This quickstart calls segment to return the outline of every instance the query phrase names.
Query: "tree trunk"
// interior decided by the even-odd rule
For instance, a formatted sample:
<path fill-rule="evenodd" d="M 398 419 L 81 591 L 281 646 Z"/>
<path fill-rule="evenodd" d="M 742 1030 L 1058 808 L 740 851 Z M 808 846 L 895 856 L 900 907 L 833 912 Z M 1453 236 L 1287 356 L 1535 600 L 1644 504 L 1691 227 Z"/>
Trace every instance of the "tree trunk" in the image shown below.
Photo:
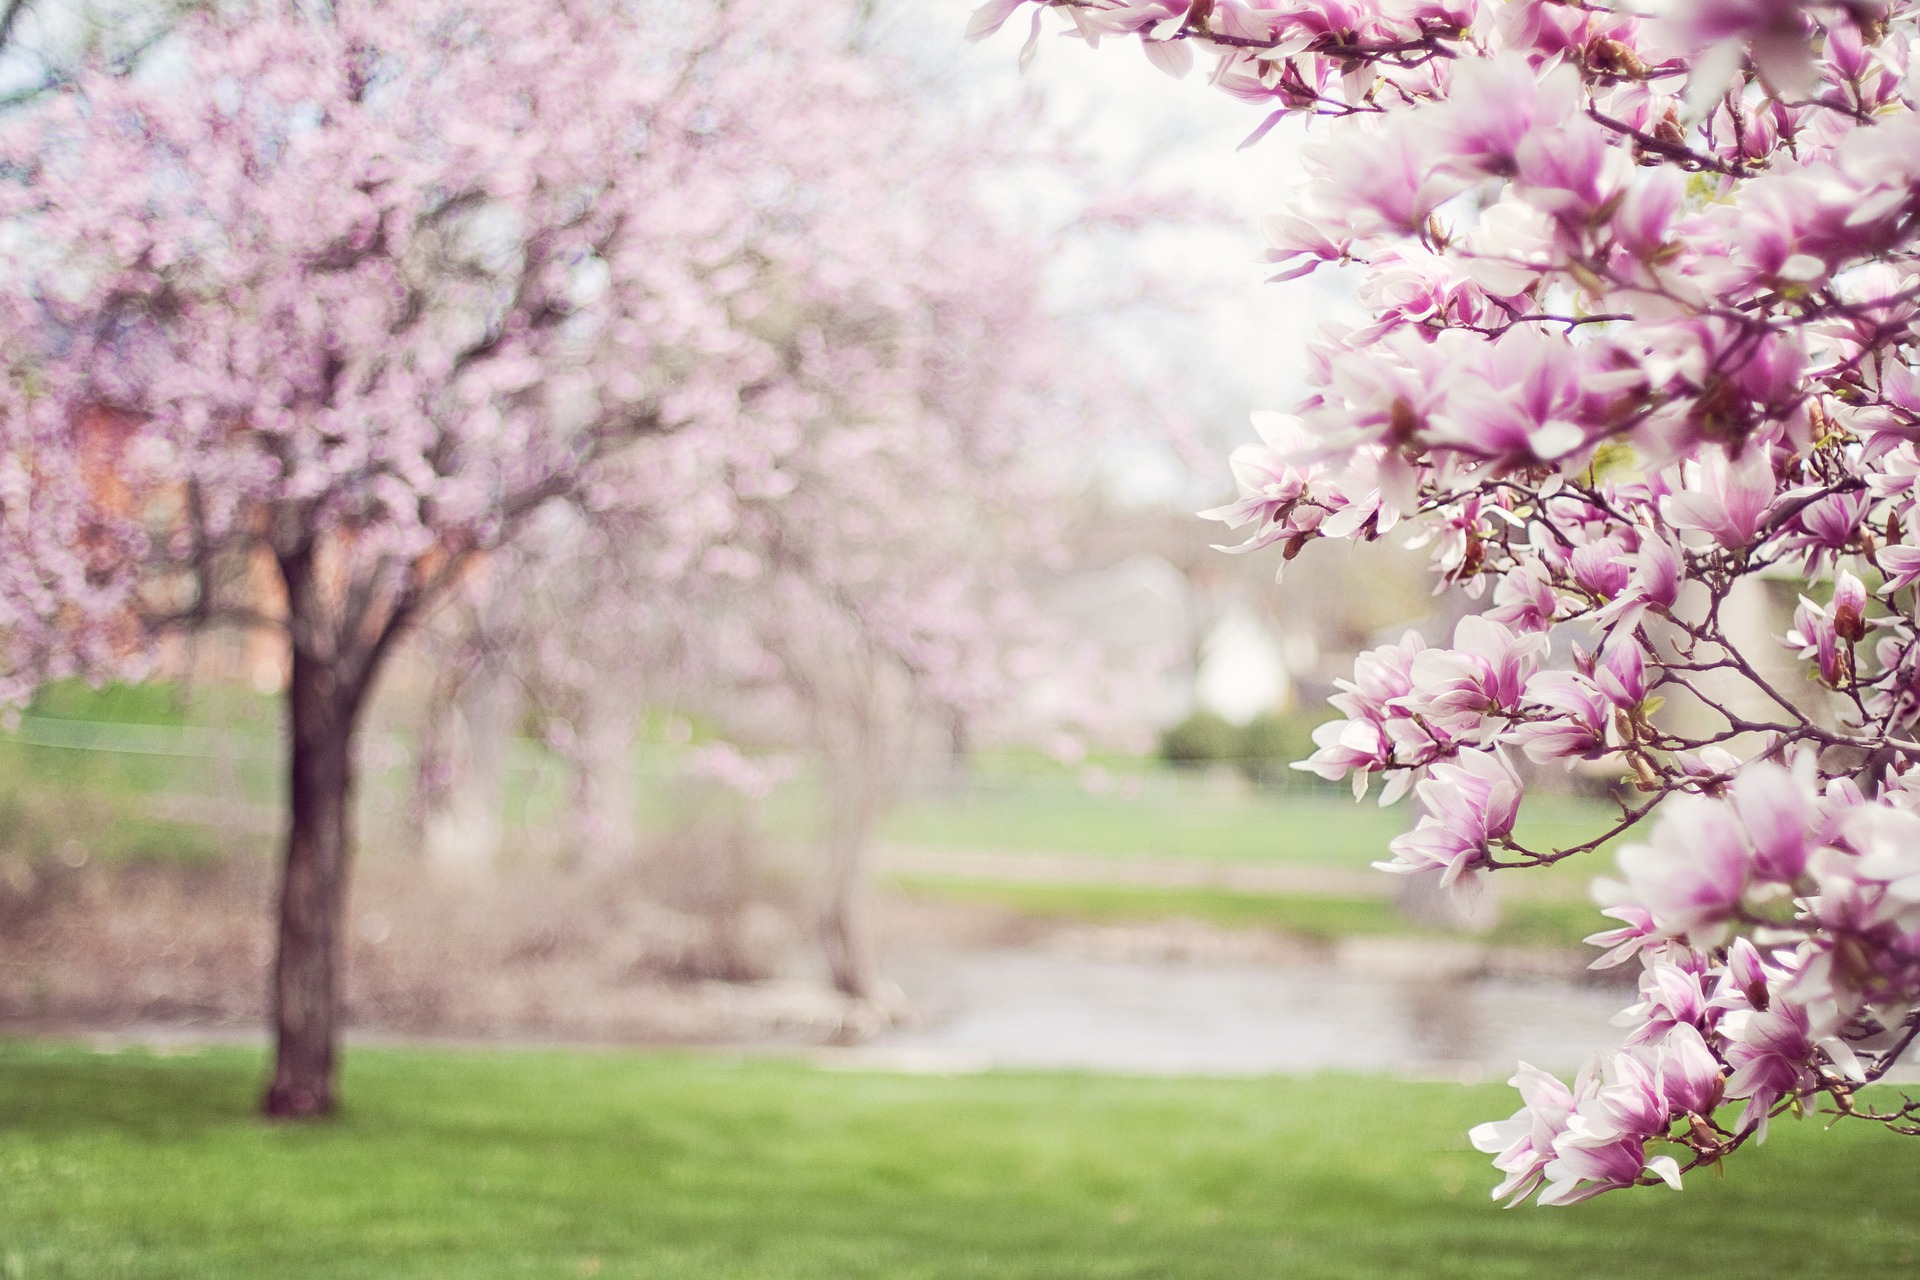
<path fill-rule="evenodd" d="M 290 749 L 287 835 L 281 886 L 278 945 L 271 998 L 277 1048 L 274 1075 L 262 1106 L 267 1116 L 302 1119 L 328 1114 L 335 1109 L 336 1043 L 341 961 L 341 922 L 351 847 L 352 737 L 361 690 L 339 681 L 335 666 L 304 653 L 295 645 L 288 693 Z"/>
<path fill-rule="evenodd" d="M 880 973 L 870 905 L 871 847 L 875 818 L 872 785 L 859 768 L 830 762 L 828 768 L 842 776 L 829 778 L 824 842 L 827 865 L 827 900 L 821 923 L 823 949 L 835 989 L 858 1000 L 881 1005 L 889 994 Z"/>

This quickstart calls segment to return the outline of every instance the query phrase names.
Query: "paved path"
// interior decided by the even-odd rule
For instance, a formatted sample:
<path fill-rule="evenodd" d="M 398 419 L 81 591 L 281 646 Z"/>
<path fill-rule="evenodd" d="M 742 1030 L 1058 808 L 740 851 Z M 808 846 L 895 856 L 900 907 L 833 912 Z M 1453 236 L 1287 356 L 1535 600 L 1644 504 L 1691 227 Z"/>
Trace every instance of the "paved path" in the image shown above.
<path fill-rule="evenodd" d="M 922 1026 L 894 1031 L 838 1056 L 849 1064 L 908 1070 L 1069 1069 L 1164 1075 L 1265 1075 L 1333 1070 L 1504 1080 L 1521 1058 L 1551 1070 L 1571 1071 L 1594 1049 L 1619 1043 L 1621 1032 L 1608 1019 L 1633 997 L 1627 992 L 1547 981 L 1377 976 L 1333 966 L 1186 965 L 1025 952 L 927 952 L 897 958 L 891 970 L 924 1019 Z"/>

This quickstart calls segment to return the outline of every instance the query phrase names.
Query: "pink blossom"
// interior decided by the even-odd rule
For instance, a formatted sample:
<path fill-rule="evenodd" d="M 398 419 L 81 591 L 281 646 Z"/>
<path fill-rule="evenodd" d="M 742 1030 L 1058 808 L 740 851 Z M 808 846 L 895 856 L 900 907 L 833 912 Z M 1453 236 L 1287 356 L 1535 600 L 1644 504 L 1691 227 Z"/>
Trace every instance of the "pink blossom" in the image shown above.
<path fill-rule="evenodd" d="M 1681 1115 L 1711 1116 L 1724 1095 L 1725 1077 L 1722 1068 L 1700 1031 L 1691 1024 L 1677 1024 L 1670 1029 L 1661 1043 L 1657 1060 L 1658 1088 L 1671 1110 Z"/>
<path fill-rule="evenodd" d="M 1831 567 L 1839 555 L 1855 541 L 1872 499 L 1863 491 L 1829 495 L 1804 507 L 1789 524 L 1779 543 L 1782 550 L 1807 554 L 1808 572 L 1813 573 Z"/>
<path fill-rule="evenodd" d="M 1629 1045 L 1662 1043 L 1676 1027 L 1696 1028 L 1705 1015 L 1708 1002 L 1699 974 L 1667 962 L 1654 960 L 1649 962 L 1640 979 L 1641 1000 L 1615 1017 L 1614 1024 L 1634 1028 L 1627 1041 Z"/>
<path fill-rule="evenodd" d="M 1545 671 L 1536 673 L 1527 683 L 1526 701 L 1550 714 L 1544 718 L 1526 720 L 1511 731 L 1507 738 L 1520 746 L 1530 760 L 1540 763 L 1596 758 L 1608 751 L 1608 737 L 1613 717 L 1613 702 L 1587 677 L 1573 672 Z"/>
<path fill-rule="evenodd" d="M 1775 1001 L 1769 1009 L 1731 1013 L 1720 1022 L 1726 1041 L 1724 1054 L 1731 1071 L 1724 1090 L 1728 1097 L 1749 1100 L 1738 1124 L 1742 1131 L 1753 1129 L 1761 1139 L 1765 1136 L 1769 1111 L 1780 1099 L 1814 1085 L 1815 1048 L 1805 1007 L 1790 1001 Z"/>
<path fill-rule="evenodd" d="M 1576 1092 L 1576 1107 L 1554 1147 L 1555 1158 L 1543 1172 L 1548 1184 L 1538 1200 L 1543 1205 L 1572 1205 L 1604 1192 L 1630 1186 L 1650 1171 L 1678 1188 L 1678 1167 L 1671 1157 L 1647 1158 L 1647 1140 L 1666 1132 L 1670 1111 L 1656 1071 L 1632 1052 L 1618 1052 L 1604 1060 L 1604 1084 Z"/>
<path fill-rule="evenodd" d="M 1675 9 L 1674 24 L 1681 42 L 1696 51 L 1718 44 L 1736 54 L 1740 43 L 1750 44 L 1756 65 L 1770 78 L 1777 93 L 1802 94 L 1813 88 L 1813 67 L 1805 9 L 1791 0 L 1691 0 Z"/>
<path fill-rule="evenodd" d="M 1625 548 L 1618 539 L 1609 537 L 1576 547 L 1569 558 L 1573 577 L 1580 586 L 1602 600 L 1613 599 L 1625 590 L 1631 578 L 1631 566 L 1626 557 Z"/>
<path fill-rule="evenodd" d="M 1561 127 L 1578 105 L 1579 78 L 1572 68 L 1562 65 L 1541 76 L 1527 59 L 1509 51 L 1487 60 L 1464 63 L 1453 75 L 1451 91 L 1437 127 L 1436 145 L 1457 164 L 1487 173 L 1507 176 L 1514 172 L 1518 150 L 1531 131 Z"/>
<path fill-rule="evenodd" d="M 1708 1011 L 1709 1020 L 1716 1022 L 1727 1013 L 1768 1009 L 1771 1005 L 1773 984 L 1785 981 L 1779 969 L 1769 966 L 1749 939 L 1736 936 L 1728 946 L 1722 967 L 1718 973 Z"/>
<path fill-rule="evenodd" d="M 1589 964 L 1590 969 L 1614 968 L 1639 953 L 1643 947 L 1658 939 L 1659 932 L 1648 909 L 1639 906 L 1627 905 L 1603 910 L 1602 915 L 1623 921 L 1622 926 L 1589 935 L 1582 940 L 1587 944 L 1608 949 L 1604 954 Z"/>
<path fill-rule="evenodd" d="M 1592 669 L 1592 677 L 1596 686 L 1616 707 L 1629 712 L 1637 711 L 1649 696 L 1646 675 L 1647 653 L 1636 640 L 1622 636 L 1608 645 L 1601 659 Z"/>
<path fill-rule="evenodd" d="M 1284 275 L 1337 263 L 1367 318 L 1308 347 L 1302 422 L 1326 476 L 1308 486 L 1316 515 L 1270 528 L 1292 553 L 1314 536 L 1371 541 L 1404 522 L 1442 590 L 1492 602 L 1486 614 L 1400 668 L 1405 685 L 1347 705 L 1310 764 L 1418 784 L 1430 811 L 1395 846 L 1394 870 L 1436 866 L 1462 884 L 1485 867 L 1526 866 L 1547 856 L 1448 801 L 1439 788 L 1507 794 L 1493 763 L 1515 749 L 1534 762 L 1613 759 L 1652 806 L 1628 810 L 1623 889 L 1601 963 L 1640 954 L 1649 965 L 1634 1045 L 1491 1143 L 1513 1192 L 1558 1204 L 1656 1178 L 1677 1181 L 1677 1162 L 1653 1151 L 1673 1116 L 1711 1118 L 1728 1061 L 1750 1116 L 1738 1135 L 1695 1127 L 1689 1145 L 1741 1146 L 1769 1107 L 1834 1085 L 1803 1067 L 1817 1053 L 1838 1073 L 1853 1070 L 1844 1026 L 1869 1055 L 1899 1048 L 1886 1033 L 1920 1008 L 1920 869 L 1903 848 L 1920 816 L 1920 624 L 1897 606 L 1920 578 L 1920 392 L 1910 342 L 1920 309 L 1920 121 L 1912 91 L 1920 12 L 1765 0 L 1676 0 L 1670 11 L 1448 0 L 1287 7 L 1274 0 L 1221 0 L 1182 9 L 1088 0 L 1063 16 L 1088 41 L 1117 30 L 1218 45 L 1215 84 L 1264 113 L 1259 134 L 1296 120 L 1308 127 L 1307 178 L 1271 232 Z M 1825 688 L 1785 682 L 1753 647 L 1754 605 L 1780 576 L 1832 581 L 1831 604 L 1811 589 L 1783 634 Z M 1804 1044 L 1780 1029 L 1783 998 L 1805 1012 Z M 1773 939 L 1767 960 L 1742 937 L 1714 952 L 1741 925 Z"/>
<path fill-rule="evenodd" d="M 1472 889 L 1476 873 L 1494 858 L 1493 842 L 1511 833 L 1522 795 L 1521 781 L 1504 759 L 1492 752 L 1462 751 L 1453 760 L 1431 766 L 1428 779 L 1418 784 L 1414 792 L 1425 812 L 1413 831 L 1390 842 L 1393 860 L 1373 864 L 1378 868 L 1404 875 L 1435 868 L 1441 870 L 1441 886 Z"/>
<path fill-rule="evenodd" d="M 1800 757 L 1806 767 L 1790 770 L 1764 760 L 1746 768 L 1730 787 L 1733 804 L 1753 846 L 1752 870 L 1758 879 L 1787 884 L 1796 882 L 1805 868 L 1810 850 L 1808 841 L 1818 828 L 1814 797 L 1811 792 L 1812 760 Z"/>
<path fill-rule="evenodd" d="M 1731 808 L 1725 803 L 1696 796 L 1678 796 L 1663 805 L 1650 844 L 1631 845 L 1621 850 L 1617 859 L 1634 903 L 1646 907 L 1662 932 L 1670 936 L 1686 936 L 1701 944 L 1711 940 L 1737 914 L 1750 874 L 1751 854 Z"/>
<path fill-rule="evenodd" d="M 1451 732 L 1472 732 L 1484 717 L 1509 715 L 1518 710 L 1527 682 L 1547 652 L 1547 638 L 1537 633 L 1516 634 L 1485 617 L 1469 616 L 1457 625 L 1452 649 L 1428 649 L 1416 655 L 1409 670 L 1411 689 L 1395 700 L 1395 706 L 1427 718 Z"/>
<path fill-rule="evenodd" d="M 1920 547 L 1898 544 L 1881 548 L 1877 555 L 1878 562 L 1887 574 L 1887 581 L 1880 591 L 1881 595 L 1890 595 L 1920 580 Z"/>
<path fill-rule="evenodd" d="M 1308 498 L 1309 487 L 1324 474 L 1325 467 L 1302 460 L 1310 454 L 1311 443 L 1298 417 L 1258 412 L 1251 417 L 1261 442 L 1238 447 L 1229 460 L 1241 496 L 1236 502 L 1199 513 L 1201 518 L 1221 521 L 1234 530 L 1252 524 L 1256 530 L 1246 542 L 1226 550 L 1244 552 L 1314 531 L 1326 514 L 1326 508 Z"/>
<path fill-rule="evenodd" d="M 1723 547 L 1741 547 L 1753 541 L 1761 526 L 1761 518 L 1774 497 L 1773 472 L 1764 449 L 1753 449 L 1732 461 L 1720 450 L 1707 451 L 1699 462 L 1683 467 L 1682 488 L 1665 499 L 1661 506 L 1662 517 L 1674 528 L 1704 531 Z"/>
<path fill-rule="evenodd" d="M 1838 686 L 1851 670 L 1851 647 L 1840 635 L 1832 609 L 1803 596 L 1795 612 L 1793 628 L 1783 635 L 1783 643 L 1796 650 L 1802 659 L 1814 659 L 1821 679 L 1831 686 Z"/>
<path fill-rule="evenodd" d="M 1467 185 L 1465 180 L 1442 170 L 1430 128 L 1417 112 L 1402 109 L 1363 125 L 1364 139 L 1328 136 L 1328 142 L 1312 144 L 1302 150 L 1302 160 L 1322 186 L 1327 213 L 1362 219 L 1361 225 L 1381 225 L 1403 231 L 1418 232 L 1433 209 Z"/>
<path fill-rule="evenodd" d="M 1523 631 L 1545 631 L 1554 624 L 1560 608 L 1560 599 L 1546 574 L 1536 565 L 1524 565 L 1504 574 L 1494 589 L 1493 606 L 1485 615 L 1489 620 Z"/>
<path fill-rule="evenodd" d="M 1509 1084 L 1520 1092 L 1524 1105 L 1506 1121 L 1486 1123 L 1475 1127 L 1468 1136 L 1476 1149 L 1496 1157 L 1493 1164 L 1508 1176 L 1491 1194 L 1493 1199 L 1506 1199 L 1510 1206 L 1524 1200 L 1542 1184 L 1546 1168 L 1554 1160 L 1554 1148 L 1577 1104 L 1573 1093 L 1557 1078 L 1523 1062 Z"/>

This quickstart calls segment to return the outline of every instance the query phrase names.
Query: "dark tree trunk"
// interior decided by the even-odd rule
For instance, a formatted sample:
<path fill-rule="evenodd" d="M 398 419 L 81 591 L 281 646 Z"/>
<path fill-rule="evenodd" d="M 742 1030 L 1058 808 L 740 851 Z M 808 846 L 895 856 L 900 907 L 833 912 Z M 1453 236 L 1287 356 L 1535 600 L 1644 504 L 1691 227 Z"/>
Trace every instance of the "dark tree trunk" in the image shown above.
<path fill-rule="evenodd" d="M 278 943 L 271 996 L 276 1043 L 275 1073 L 262 1106 L 269 1117 L 300 1118 L 329 1114 L 335 1108 L 336 1050 L 341 960 L 341 924 L 351 849 L 352 739 L 359 698 L 358 682 L 341 682 L 333 665 L 306 654 L 295 644 L 288 695 L 290 751 L 287 834 L 282 875 Z"/>

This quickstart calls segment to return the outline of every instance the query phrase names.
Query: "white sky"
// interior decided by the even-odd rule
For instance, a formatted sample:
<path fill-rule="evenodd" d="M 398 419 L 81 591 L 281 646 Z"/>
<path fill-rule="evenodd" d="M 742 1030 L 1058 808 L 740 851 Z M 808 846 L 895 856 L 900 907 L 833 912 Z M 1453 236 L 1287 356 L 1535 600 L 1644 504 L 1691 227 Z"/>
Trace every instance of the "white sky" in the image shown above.
<path fill-rule="evenodd" d="M 1301 125 L 1288 120 L 1247 151 L 1236 150 L 1265 116 L 1263 109 L 1230 98 L 1205 83 L 1205 59 L 1181 82 L 1150 66 L 1132 39 L 1107 41 L 1098 51 L 1059 33 L 1063 25 L 1048 13 L 1037 54 L 1024 79 L 1044 92 L 1052 119 L 1071 128 L 1119 175 L 1138 174 L 1154 189 L 1190 191 L 1230 213 L 1227 225 L 1158 235 L 1136 248 L 1151 268 L 1203 283 L 1207 304 L 1180 349 L 1176 376 L 1193 381 L 1188 401 L 1220 456 L 1201 488 L 1202 501 L 1229 488 L 1224 455 L 1230 444 L 1253 437 L 1245 416 L 1253 409 L 1288 409 L 1304 392 L 1301 356 L 1319 322 L 1336 315 L 1358 320 L 1346 286 L 1332 271 L 1285 284 L 1268 284 L 1260 217 L 1279 208 L 1303 174 L 1298 159 Z M 961 39 L 971 0 L 939 0 L 934 6 L 951 26 L 951 43 L 942 43 L 936 22 L 923 54 L 950 62 L 957 91 L 991 98 L 1019 87 L 1018 53 L 1028 34 L 1030 16 L 1022 10 L 995 36 L 975 46 Z M 1115 479 L 1135 499 L 1182 502 L 1188 484 L 1145 451 Z"/>

